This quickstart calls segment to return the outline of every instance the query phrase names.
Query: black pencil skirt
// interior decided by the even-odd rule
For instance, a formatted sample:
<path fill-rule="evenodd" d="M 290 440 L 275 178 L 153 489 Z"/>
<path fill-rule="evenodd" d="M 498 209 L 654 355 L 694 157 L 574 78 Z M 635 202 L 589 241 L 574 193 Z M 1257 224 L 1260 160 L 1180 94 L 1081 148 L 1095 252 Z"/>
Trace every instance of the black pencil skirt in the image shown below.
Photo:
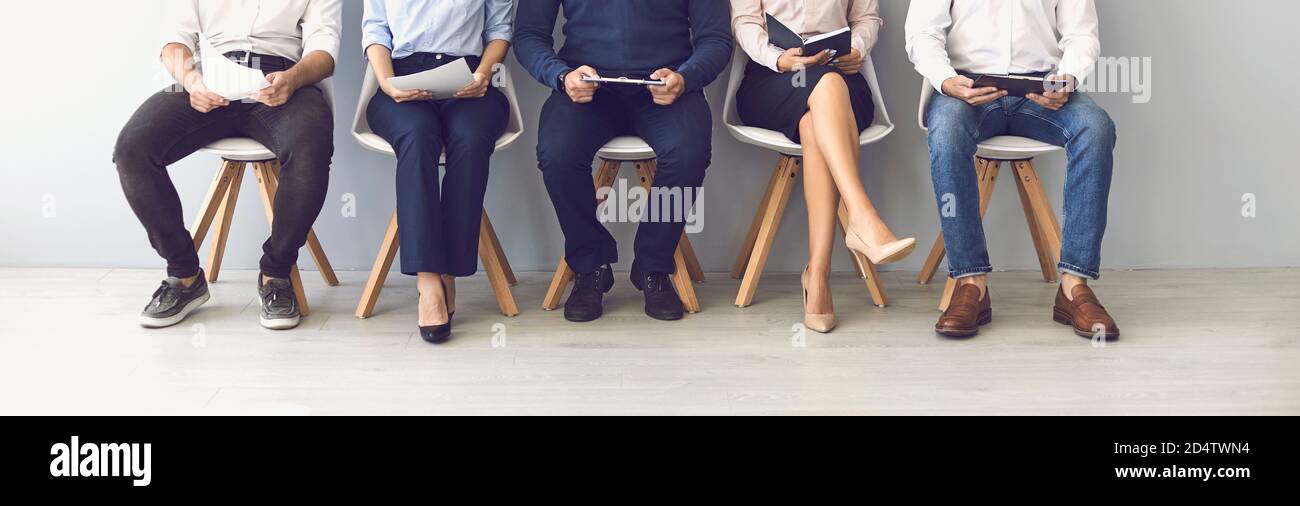
<path fill-rule="evenodd" d="M 812 92 L 824 76 L 838 71 L 830 65 L 811 67 L 806 70 L 806 80 L 796 82 L 794 73 L 778 73 L 751 60 L 737 95 L 737 105 L 740 116 L 745 125 L 779 131 L 796 143 L 800 142 L 800 122 L 809 110 L 808 101 Z M 842 75 L 849 89 L 850 103 L 857 122 L 859 133 L 870 127 L 874 120 L 875 108 L 871 89 L 862 74 Z"/>

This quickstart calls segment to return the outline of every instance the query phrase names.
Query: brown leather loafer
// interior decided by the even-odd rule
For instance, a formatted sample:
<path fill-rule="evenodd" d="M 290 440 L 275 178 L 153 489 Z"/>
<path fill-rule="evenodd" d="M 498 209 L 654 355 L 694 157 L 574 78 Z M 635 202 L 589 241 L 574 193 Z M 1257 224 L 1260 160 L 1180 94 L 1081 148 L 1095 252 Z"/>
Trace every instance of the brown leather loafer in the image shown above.
<path fill-rule="evenodd" d="M 1063 287 L 1058 291 L 1053 312 L 1053 319 L 1059 323 L 1071 326 L 1078 336 L 1091 339 L 1095 337 L 1101 337 L 1108 341 L 1116 341 L 1120 336 L 1120 330 L 1115 322 L 1102 305 L 1092 289 L 1085 285 L 1079 285 L 1072 289 L 1073 300 L 1067 298 Z"/>
<path fill-rule="evenodd" d="M 989 324 L 992 320 L 991 295 L 986 291 L 982 300 L 980 287 L 970 284 L 965 284 L 956 288 L 948 308 L 940 318 L 935 328 L 937 333 L 945 337 L 958 338 L 967 338 L 977 335 L 981 326 Z"/>

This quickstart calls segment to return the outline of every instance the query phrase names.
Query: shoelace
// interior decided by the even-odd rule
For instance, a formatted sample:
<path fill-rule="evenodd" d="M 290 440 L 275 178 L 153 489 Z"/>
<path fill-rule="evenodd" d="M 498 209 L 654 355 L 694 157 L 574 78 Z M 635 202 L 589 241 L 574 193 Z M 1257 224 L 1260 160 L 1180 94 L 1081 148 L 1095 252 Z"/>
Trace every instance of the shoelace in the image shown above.
<path fill-rule="evenodd" d="M 174 287 L 164 281 L 158 290 L 154 293 L 152 298 L 155 300 L 154 307 L 157 308 L 172 304 L 180 299 L 180 287 Z"/>
<path fill-rule="evenodd" d="M 651 292 L 662 292 L 666 291 L 667 276 L 663 274 L 650 274 L 646 276 L 646 284 L 645 282 L 646 291 Z"/>
<path fill-rule="evenodd" d="M 603 270 L 598 270 L 592 273 L 579 274 L 575 283 L 575 290 L 592 290 L 599 285 Z"/>
<path fill-rule="evenodd" d="M 293 304 L 289 292 L 292 288 L 285 283 L 279 283 L 273 282 L 266 285 L 269 292 L 264 296 L 268 307 L 279 309 L 291 309 Z"/>

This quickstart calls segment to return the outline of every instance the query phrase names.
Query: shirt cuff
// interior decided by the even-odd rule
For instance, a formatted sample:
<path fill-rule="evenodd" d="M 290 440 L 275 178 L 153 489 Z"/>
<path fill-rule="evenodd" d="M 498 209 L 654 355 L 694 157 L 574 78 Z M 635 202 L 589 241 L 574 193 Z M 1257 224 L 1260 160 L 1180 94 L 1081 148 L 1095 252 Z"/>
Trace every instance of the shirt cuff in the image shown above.
<path fill-rule="evenodd" d="M 937 91 L 941 94 L 947 95 L 943 91 L 943 83 L 952 77 L 956 77 L 959 75 L 956 70 L 949 67 L 946 67 L 941 69 L 933 69 L 923 73 L 923 74 L 934 88 Z"/>
<path fill-rule="evenodd" d="M 393 50 L 393 43 L 391 37 L 368 34 L 362 38 L 362 43 L 363 55 L 371 45 L 380 45 L 389 49 L 390 51 Z"/>
<path fill-rule="evenodd" d="M 316 36 L 304 41 L 303 52 L 303 57 L 317 51 L 321 51 L 326 53 L 333 59 L 336 64 L 339 60 L 340 41 L 337 37 L 330 35 Z"/>
<path fill-rule="evenodd" d="M 167 46 L 171 44 L 179 44 L 187 47 L 195 59 L 200 58 L 196 41 L 183 37 L 178 36 L 176 37 L 164 39 L 162 44 L 159 49 L 160 53 Z"/>
<path fill-rule="evenodd" d="M 761 59 L 756 61 L 764 66 L 778 73 L 782 73 L 779 67 L 779 59 L 784 52 L 775 46 L 769 44 L 761 56 Z"/>
<path fill-rule="evenodd" d="M 484 41 L 485 45 L 493 41 L 500 40 L 508 42 L 512 42 L 513 30 L 510 26 L 505 26 L 499 28 L 488 30 L 484 36 Z"/>

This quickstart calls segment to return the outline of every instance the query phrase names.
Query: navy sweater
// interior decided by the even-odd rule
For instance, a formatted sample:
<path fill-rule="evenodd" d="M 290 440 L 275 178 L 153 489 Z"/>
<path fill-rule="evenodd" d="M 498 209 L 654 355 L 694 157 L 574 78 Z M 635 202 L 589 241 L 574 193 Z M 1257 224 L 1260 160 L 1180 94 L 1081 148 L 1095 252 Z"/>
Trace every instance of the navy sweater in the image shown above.
<path fill-rule="evenodd" d="M 547 86 L 560 89 L 559 75 L 587 64 L 606 76 L 649 74 L 661 68 L 673 69 L 684 76 L 687 92 L 701 90 L 716 79 L 730 62 L 733 46 L 730 25 L 730 4 L 728 0 L 519 0 L 513 44 L 517 58 L 533 77 Z M 564 27 L 565 45 L 556 54 L 553 33 L 561 5 L 567 22 Z"/>

